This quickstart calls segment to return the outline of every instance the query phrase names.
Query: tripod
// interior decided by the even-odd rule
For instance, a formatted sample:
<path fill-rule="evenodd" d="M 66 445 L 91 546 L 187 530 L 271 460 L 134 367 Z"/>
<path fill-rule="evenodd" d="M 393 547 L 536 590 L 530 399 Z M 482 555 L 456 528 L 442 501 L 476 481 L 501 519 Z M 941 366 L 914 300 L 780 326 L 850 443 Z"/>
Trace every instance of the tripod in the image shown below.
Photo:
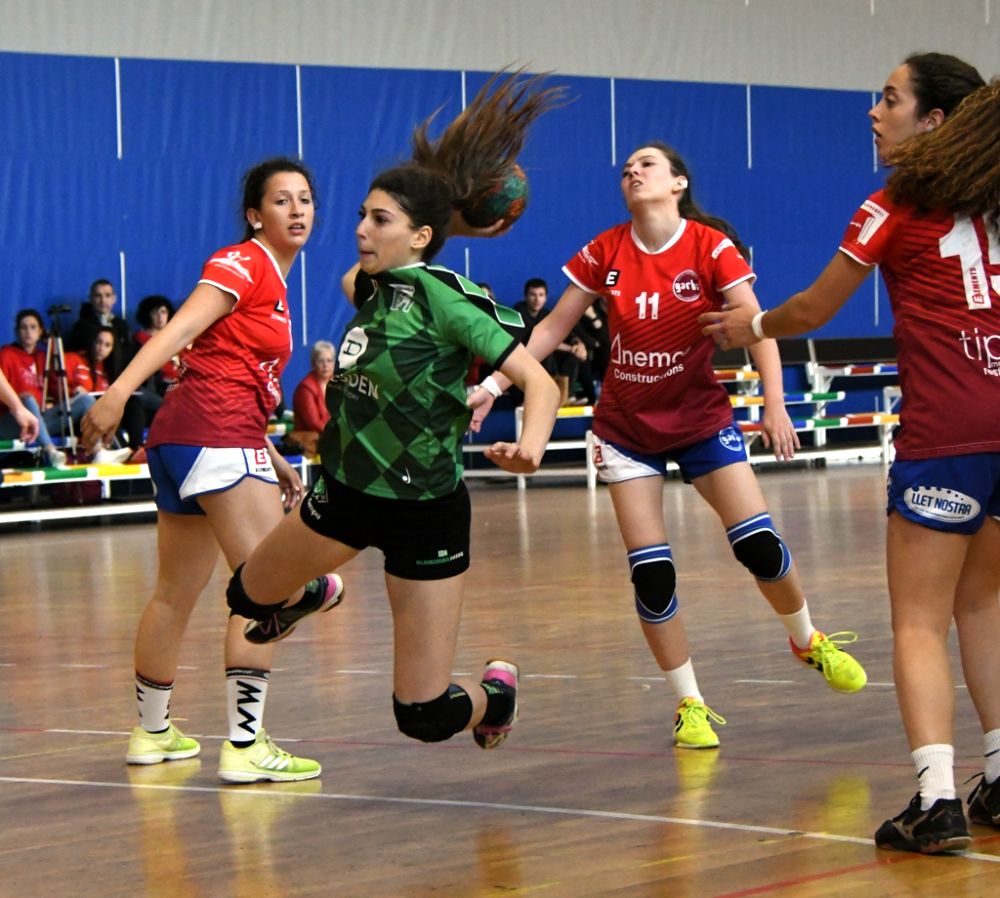
<path fill-rule="evenodd" d="M 47 407 L 49 385 L 53 376 L 55 380 L 55 403 L 59 409 L 61 428 L 61 432 L 67 435 L 69 448 L 75 449 L 76 443 L 70 406 L 71 400 L 66 369 L 64 348 L 61 332 L 60 314 L 71 311 L 69 306 L 54 306 L 47 309 L 51 320 L 46 352 L 42 391 L 42 412 Z"/>

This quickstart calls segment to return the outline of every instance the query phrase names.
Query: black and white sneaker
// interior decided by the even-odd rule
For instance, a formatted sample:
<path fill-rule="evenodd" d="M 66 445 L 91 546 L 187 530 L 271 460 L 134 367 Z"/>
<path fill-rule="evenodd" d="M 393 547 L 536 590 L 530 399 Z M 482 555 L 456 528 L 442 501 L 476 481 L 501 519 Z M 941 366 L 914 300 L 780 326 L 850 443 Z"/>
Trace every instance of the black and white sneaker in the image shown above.
<path fill-rule="evenodd" d="M 968 797 L 969 819 L 974 823 L 991 826 L 1000 826 L 1000 778 L 987 785 L 984 775 L 980 774 L 980 780 Z"/>
<path fill-rule="evenodd" d="M 971 839 L 960 799 L 937 799 L 927 811 L 922 811 L 919 791 L 903 812 L 890 820 L 885 821 L 875 834 L 875 842 L 878 848 L 933 854 L 961 851 L 969 846 Z"/>
<path fill-rule="evenodd" d="M 256 644 L 265 644 L 279 641 L 290 635 L 301 620 L 311 614 L 328 611 L 340 604 L 344 594 L 344 583 L 338 575 L 331 573 L 312 580 L 306 585 L 304 594 L 297 604 L 289 606 L 276 606 L 275 611 L 262 621 L 252 621 L 245 626 L 244 635 L 247 641 Z"/>

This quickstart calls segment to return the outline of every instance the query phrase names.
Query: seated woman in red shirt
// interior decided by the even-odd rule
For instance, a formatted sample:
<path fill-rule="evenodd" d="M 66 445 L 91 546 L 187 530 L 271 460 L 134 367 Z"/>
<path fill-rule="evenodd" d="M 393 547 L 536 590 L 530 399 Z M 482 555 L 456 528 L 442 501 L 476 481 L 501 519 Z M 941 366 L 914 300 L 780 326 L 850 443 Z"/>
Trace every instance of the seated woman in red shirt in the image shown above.
<path fill-rule="evenodd" d="M 98 328 L 91 343 L 84 352 L 66 352 L 65 363 L 68 392 L 71 397 L 83 394 L 102 394 L 117 376 L 122 367 L 121 358 L 116 346 L 116 334 L 112 327 L 103 325 Z M 94 455 L 94 460 L 105 463 L 121 463 L 134 460 L 133 456 L 141 448 L 145 426 L 145 416 L 142 403 L 138 397 L 132 395 L 126 403 L 122 424 L 116 434 L 116 441 L 127 445 L 126 447 L 100 450 Z"/>
<path fill-rule="evenodd" d="M 326 386 L 333 376 L 334 368 L 334 348 L 331 342 L 321 340 L 314 343 L 311 352 L 311 370 L 296 387 L 293 397 L 293 408 L 294 416 L 293 431 L 289 434 L 288 442 L 298 444 L 306 456 L 316 456 L 319 437 L 330 417 L 325 401 Z"/>
<path fill-rule="evenodd" d="M 83 393 L 101 393 L 108 388 L 109 380 L 105 363 L 113 353 L 115 346 L 115 333 L 110 327 L 102 326 L 95 335 L 93 342 L 84 353 L 66 352 L 65 357 L 66 376 L 69 394 L 73 396 Z"/>

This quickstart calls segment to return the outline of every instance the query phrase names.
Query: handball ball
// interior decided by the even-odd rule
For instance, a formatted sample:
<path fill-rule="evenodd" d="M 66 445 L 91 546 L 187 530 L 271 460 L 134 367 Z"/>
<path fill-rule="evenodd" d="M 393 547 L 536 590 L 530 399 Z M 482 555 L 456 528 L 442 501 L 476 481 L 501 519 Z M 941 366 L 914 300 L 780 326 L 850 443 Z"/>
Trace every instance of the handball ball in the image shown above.
<path fill-rule="evenodd" d="M 529 190 L 527 177 L 521 167 L 515 163 L 507 171 L 503 179 L 489 189 L 473 197 L 467 208 L 463 210 L 462 215 L 468 224 L 477 228 L 489 227 L 502 220 L 509 226 L 522 215 L 527 205 Z"/>

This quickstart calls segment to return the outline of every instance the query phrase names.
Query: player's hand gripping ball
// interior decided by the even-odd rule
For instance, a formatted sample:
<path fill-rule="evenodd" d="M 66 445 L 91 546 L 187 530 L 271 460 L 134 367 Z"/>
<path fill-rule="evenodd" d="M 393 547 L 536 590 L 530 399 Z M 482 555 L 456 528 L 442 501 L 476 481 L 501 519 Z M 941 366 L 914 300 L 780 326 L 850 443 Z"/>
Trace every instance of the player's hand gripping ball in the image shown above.
<path fill-rule="evenodd" d="M 476 228 L 484 228 L 492 226 L 502 221 L 508 227 L 516 221 L 526 209 L 529 193 L 528 179 L 520 166 L 514 163 L 510 167 L 501 181 L 474 197 L 466 208 L 462 210 L 462 216 L 469 225 Z"/>

